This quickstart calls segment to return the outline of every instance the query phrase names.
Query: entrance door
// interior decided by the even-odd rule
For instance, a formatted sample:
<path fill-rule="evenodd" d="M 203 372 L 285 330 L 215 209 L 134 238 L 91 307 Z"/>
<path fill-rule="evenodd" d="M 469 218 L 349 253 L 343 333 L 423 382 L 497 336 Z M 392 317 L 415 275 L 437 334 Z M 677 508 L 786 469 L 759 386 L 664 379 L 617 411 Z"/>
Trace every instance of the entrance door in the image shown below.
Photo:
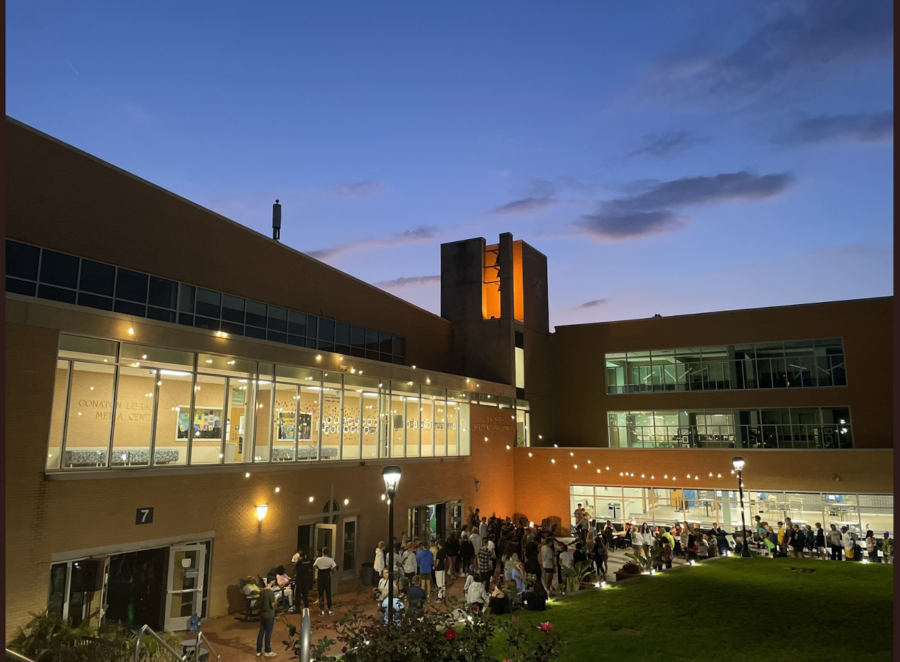
<path fill-rule="evenodd" d="M 109 581 L 110 557 L 105 557 L 98 560 L 98 570 L 101 574 L 101 578 L 98 583 L 102 582 L 101 584 L 102 588 L 98 616 L 98 624 L 102 624 L 105 620 L 109 604 Z"/>
<path fill-rule="evenodd" d="M 315 535 L 315 549 L 320 550 L 327 547 L 335 561 L 340 566 L 342 561 L 335 550 L 336 534 L 336 524 L 316 524 Z M 332 596 L 337 592 L 338 578 L 338 572 L 331 572 L 332 582 Z M 343 571 L 343 566 L 338 569 Z"/>
<path fill-rule="evenodd" d="M 435 529 L 436 538 L 446 540 L 447 534 L 448 512 L 447 503 L 442 503 L 435 506 L 435 517 L 436 531 Z"/>
<path fill-rule="evenodd" d="M 356 561 L 357 551 L 357 516 L 345 517 L 342 524 L 343 528 L 342 544 L 343 552 L 341 560 L 336 562 L 341 564 L 341 575 L 342 581 L 348 581 L 357 577 L 357 565 Z"/>
<path fill-rule="evenodd" d="M 203 585 L 206 551 L 205 545 L 201 544 L 173 545 L 170 550 L 166 607 L 166 629 L 170 631 L 188 630 L 190 617 L 195 614 L 200 615 L 202 608 Z"/>

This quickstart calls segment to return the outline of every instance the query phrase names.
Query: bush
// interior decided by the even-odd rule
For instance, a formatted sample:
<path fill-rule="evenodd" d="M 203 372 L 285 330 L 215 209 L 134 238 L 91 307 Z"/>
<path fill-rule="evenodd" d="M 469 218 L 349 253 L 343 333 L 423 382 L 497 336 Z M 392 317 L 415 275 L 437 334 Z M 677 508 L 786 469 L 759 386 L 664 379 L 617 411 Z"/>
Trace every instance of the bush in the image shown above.
<path fill-rule="evenodd" d="M 635 561 L 631 560 L 624 564 L 619 571 L 621 574 L 630 575 L 638 575 L 642 573 L 643 569 L 641 565 Z"/>
<path fill-rule="evenodd" d="M 451 597 L 443 604 L 449 608 L 426 605 L 424 612 L 416 615 L 400 614 L 400 625 L 386 626 L 382 614 L 377 617 L 364 615 L 360 606 L 356 606 L 337 622 L 325 627 L 334 632 L 333 637 L 327 635 L 310 648 L 310 658 L 318 661 L 369 662 L 469 662 L 473 660 L 492 660 L 499 653 L 500 659 L 515 662 L 552 662 L 558 658 L 561 642 L 551 627 L 542 629 L 527 629 L 516 617 L 476 616 L 468 606 Z M 287 623 L 290 639 L 284 642 L 286 649 L 299 658 L 300 642 L 296 626 Z"/>

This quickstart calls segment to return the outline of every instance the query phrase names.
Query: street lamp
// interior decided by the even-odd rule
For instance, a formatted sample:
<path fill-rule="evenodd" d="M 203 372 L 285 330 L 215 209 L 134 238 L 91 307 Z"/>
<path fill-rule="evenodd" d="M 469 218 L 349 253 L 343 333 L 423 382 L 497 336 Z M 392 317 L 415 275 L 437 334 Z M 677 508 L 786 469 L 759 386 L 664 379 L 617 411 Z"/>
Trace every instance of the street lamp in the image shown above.
<path fill-rule="evenodd" d="M 733 460 L 733 466 L 738 478 L 742 528 L 741 536 L 742 538 L 742 557 L 751 557 L 747 541 L 743 494 L 742 483 L 742 471 L 745 463 L 742 457 L 735 457 Z"/>
<path fill-rule="evenodd" d="M 388 562 L 389 574 L 387 621 L 389 625 L 393 625 L 393 584 L 394 566 L 393 562 L 394 552 L 394 499 L 399 483 L 401 476 L 401 468 L 398 466 L 386 466 L 383 470 L 382 475 L 384 482 L 389 504 L 389 558 Z"/>

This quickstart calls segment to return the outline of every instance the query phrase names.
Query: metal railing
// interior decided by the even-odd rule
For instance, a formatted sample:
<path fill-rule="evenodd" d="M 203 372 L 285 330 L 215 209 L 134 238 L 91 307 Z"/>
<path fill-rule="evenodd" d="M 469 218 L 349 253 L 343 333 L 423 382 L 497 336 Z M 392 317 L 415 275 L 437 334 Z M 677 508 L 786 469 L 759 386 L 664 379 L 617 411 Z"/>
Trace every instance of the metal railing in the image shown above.
<path fill-rule="evenodd" d="M 134 652 L 133 662 L 140 662 L 140 654 L 143 641 L 144 634 L 150 635 L 165 650 L 181 662 L 187 662 L 188 656 L 178 653 L 161 637 L 148 625 L 144 625 L 138 632 L 136 636 L 136 640 Z M 199 646 L 197 650 L 199 651 Z"/>
<path fill-rule="evenodd" d="M 31 659 L 27 658 L 22 655 L 7 648 L 5 651 L 5 658 L 6 662 L 33 662 Z"/>

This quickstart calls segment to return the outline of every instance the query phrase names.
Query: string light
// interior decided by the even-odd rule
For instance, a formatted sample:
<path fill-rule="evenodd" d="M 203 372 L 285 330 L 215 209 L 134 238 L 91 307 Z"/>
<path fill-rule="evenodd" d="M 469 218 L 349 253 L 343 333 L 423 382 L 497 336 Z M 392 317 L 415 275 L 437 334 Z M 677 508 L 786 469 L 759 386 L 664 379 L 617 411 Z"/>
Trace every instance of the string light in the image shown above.
<path fill-rule="evenodd" d="M 551 463 L 555 464 L 555 459 L 551 459 Z"/>
<path fill-rule="evenodd" d="M 578 467 L 578 465 L 576 464 L 574 464 L 574 469 L 577 469 Z"/>
<path fill-rule="evenodd" d="M 533 457 L 533 453 L 531 452 L 529 452 L 528 455 L 529 457 Z"/>

